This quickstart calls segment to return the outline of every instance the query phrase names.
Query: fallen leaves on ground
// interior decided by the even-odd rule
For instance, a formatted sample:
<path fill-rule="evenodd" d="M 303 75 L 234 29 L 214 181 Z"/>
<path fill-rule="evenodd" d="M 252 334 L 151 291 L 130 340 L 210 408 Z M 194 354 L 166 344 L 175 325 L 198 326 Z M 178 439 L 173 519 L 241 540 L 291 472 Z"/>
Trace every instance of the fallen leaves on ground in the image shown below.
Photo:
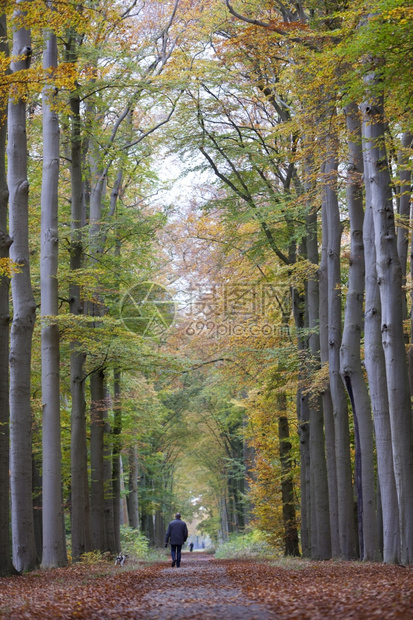
<path fill-rule="evenodd" d="M 345 562 L 328 561 L 324 562 L 297 561 L 289 561 L 287 569 L 280 566 L 264 563 L 227 561 L 227 572 L 232 579 L 237 581 L 239 585 L 248 596 L 268 607 L 277 614 L 277 618 L 284 619 L 315 620 L 323 618 L 369 620 L 409 619 L 413 618 L 413 567 L 390 566 L 377 563 Z"/>
<path fill-rule="evenodd" d="M 234 596 L 228 601 L 228 584 L 243 598 L 244 614 L 247 605 L 267 610 L 266 616 L 279 620 L 287 619 L 316 620 L 323 618 L 368 620 L 375 619 L 413 619 L 413 568 L 354 562 L 312 562 L 300 560 L 290 561 L 282 565 L 254 561 L 218 560 L 192 553 L 178 571 L 165 562 L 130 570 L 131 566 L 121 568 L 105 563 L 94 566 L 75 565 L 53 570 L 40 570 L 23 576 L 0 579 L 0 618 L 17 620 L 41 618 L 45 620 L 63 619 L 142 618 L 148 617 L 148 600 L 150 600 L 151 617 L 172 618 L 168 598 L 183 588 L 185 595 L 179 595 L 179 608 L 183 617 L 205 617 L 205 609 L 197 616 L 196 604 L 203 591 L 214 591 L 214 604 L 222 605 L 222 619 L 237 620 Z M 258 617 L 255 612 L 250 616 L 246 615 L 241 617 Z M 221 590 L 219 580 L 224 582 Z"/>

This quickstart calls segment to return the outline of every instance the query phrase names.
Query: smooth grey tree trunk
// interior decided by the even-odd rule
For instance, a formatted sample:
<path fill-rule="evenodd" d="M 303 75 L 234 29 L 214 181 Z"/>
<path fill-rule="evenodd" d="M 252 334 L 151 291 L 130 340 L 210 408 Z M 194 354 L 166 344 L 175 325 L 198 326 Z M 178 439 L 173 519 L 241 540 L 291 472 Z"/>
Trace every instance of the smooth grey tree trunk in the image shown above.
<path fill-rule="evenodd" d="M 300 445 L 300 467 L 301 511 L 301 549 L 303 557 L 311 557 L 311 550 L 312 542 L 311 538 L 312 528 L 311 516 L 312 510 L 310 467 L 310 447 L 309 443 L 310 437 L 310 413 L 308 403 L 308 394 L 303 394 L 303 390 L 300 387 L 297 392 L 296 403 L 297 401 L 297 412 L 299 416 L 298 423 L 298 430 Z M 305 382 L 304 367 L 301 370 L 301 382 Z M 304 349 L 298 345 L 303 354 Z"/>
<path fill-rule="evenodd" d="M 30 381 L 32 336 L 34 327 L 36 308 L 31 286 L 28 233 L 28 203 L 29 185 L 27 174 L 26 101 L 17 95 L 10 99 L 8 110 L 9 133 L 7 154 L 8 158 L 9 212 L 10 235 L 13 241 L 10 251 L 10 258 L 19 265 L 19 271 L 12 279 L 13 317 L 10 344 L 10 466 L 13 562 L 18 571 L 30 571 L 38 565 L 34 535 L 32 495 L 32 426 Z M 13 72 L 29 68 L 32 54 L 30 32 L 23 27 L 13 32 L 13 56 L 23 58 L 11 64 L 11 68 Z"/>
<path fill-rule="evenodd" d="M 114 517 L 113 474 L 113 455 L 112 432 L 108 417 L 108 410 L 110 399 L 109 390 L 105 383 L 105 399 L 103 412 L 104 426 L 104 509 L 105 531 L 105 550 L 115 554 L 118 551 L 115 540 Z"/>
<path fill-rule="evenodd" d="M 114 404 L 113 445 L 112 468 L 112 475 L 114 527 L 115 548 L 117 553 L 121 552 L 120 534 L 121 508 L 121 451 L 122 443 L 121 439 L 122 425 L 121 392 L 121 372 L 115 369 L 113 378 Z"/>
<path fill-rule="evenodd" d="M 323 195 L 322 199 L 325 206 L 323 213 L 327 218 L 327 235 L 328 317 L 328 330 L 329 370 L 330 388 L 333 406 L 337 484 L 338 510 L 340 549 L 341 556 L 346 559 L 354 559 L 356 555 L 356 540 L 353 513 L 353 500 L 348 411 L 346 395 L 340 374 L 341 318 L 341 289 L 340 256 L 342 226 L 340 220 L 337 192 L 337 164 L 335 136 L 327 135 L 326 140 L 326 151 L 325 162 L 323 166 Z"/>
<path fill-rule="evenodd" d="M 120 525 L 129 525 L 128 501 L 125 482 L 125 476 L 123 466 L 123 462 L 122 458 L 119 459 L 120 469 L 120 488 L 121 492 L 120 511 Z M 138 527 L 139 525 L 139 517 L 138 519 Z"/>
<path fill-rule="evenodd" d="M 397 241 L 391 189 L 391 180 L 385 144 L 385 123 L 382 102 L 375 100 L 362 105 L 365 173 L 365 184 L 369 186 L 374 226 L 377 269 L 382 315 L 382 340 L 385 358 L 393 454 L 394 471 L 398 496 L 401 551 L 401 562 L 410 565 L 413 561 L 413 463 L 412 418 L 409 379 L 403 329 L 402 271 L 397 251 Z M 373 74 L 369 79 L 374 83 L 376 78 Z"/>
<path fill-rule="evenodd" d="M 331 541 L 328 488 L 323 417 L 322 400 L 318 395 L 312 393 L 309 404 L 310 422 L 309 436 L 310 458 L 310 479 L 312 515 L 311 520 L 312 527 L 311 542 L 311 558 L 316 559 L 329 559 L 331 555 Z M 306 220 L 306 228 L 307 232 L 306 245 L 307 258 L 314 266 L 314 271 L 308 276 L 306 291 L 306 298 L 309 333 L 308 345 L 311 365 L 315 368 L 320 368 L 319 306 L 319 284 L 315 266 L 319 263 L 317 232 L 317 213 L 310 199 Z M 308 165 L 306 175 L 310 180 L 312 176 L 312 166 Z M 311 194 L 312 185 L 310 181 L 306 185 L 306 194 Z"/>
<path fill-rule="evenodd" d="M 350 251 L 348 285 L 346 300 L 343 336 L 340 351 L 341 375 L 346 386 L 353 411 L 356 453 L 355 460 L 355 474 L 358 506 L 359 546 L 361 559 L 369 561 L 380 560 L 379 539 L 377 528 L 373 424 L 370 400 L 362 369 L 360 351 L 364 315 L 363 308 L 365 284 L 365 275 L 363 233 L 363 224 L 364 216 L 362 191 L 363 157 L 361 139 L 361 126 L 357 104 L 349 104 L 345 109 L 348 137 L 349 155 L 347 173 L 347 202 L 350 224 Z"/>
<path fill-rule="evenodd" d="M 104 485 L 104 428 L 105 424 L 104 419 L 105 398 L 104 385 L 104 374 L 103 370 L 98 370 L 91 375 L 90 382 L 91 401 L 90 420 L 90 442 L 91 464 L 91 520 L 93 548 L 97 550 L 106 551 L 105 544 L 105 514 Z"/>
<path fill-rule="evenodd" d="M 366 209 L 363 230 L 363 239 L 365 251 L 365 311 L 364 334 L 364 360 L 368 378 L 371 403 L 373 411 L 377 460 L 378 483 L 380 487 L 380 496 L 383 548 L 383 562 L 388 563 L 400 563 L 399 511 L 393 465 L 393 456 L 386 376 L 385 361 L 381 335 L 381 307 L 379 287 L 377 279 L 375 242 L 374 235 L 373 214 L 371 205 L 370 186 L 366 184 Z"/>
<path fill-rule="evenodd" d="M 9 325 L 10 321 L 9 310 L 9 291 L 10 281 L 6 275 L 0 275 L 0 495 L 3 499 L 0 504 L 0 576 L 10 575 L 13 571 L 9 531 L 9 512 L 10 508 L 9 501 L 10 488 L 9 479 Z M 7 259 L 9 255 L 10 239 L 8 233 L 8 192 L 5 155 L 7 127 L 7 100 L 0 97 L 0 259 Z M 0 13 L 0 52 L 8 56 L 6 15 Z"/>
<path fill-rule="evenodd" d="M 42 495 L 42 487 L 41 464 L 33 453 L 32 462 L 32 503 L 33 507 L 34 529 L 35 543 L 37 556 L 41 559 L 43 546 L 42 505 L 43 500 Z"/>
<path fill-rule="evenodd" d="M 89 498 L 86 411 L 84 366 L 85 360 L 85 354 L 80 348 L 79 342 L 75 341 L 71 343 L 70 365 L 71 397 L 72 404 L 71 415 L 71 521 L 72 543 L 72 558 L 77 559 L 84 553 L 92 550 L 92 544 L 90 526 L 90 502 Z M 69 288 L 69 306 L 71 314 L 80 316 L 84 314 L 80 285 L 76 281 L 76 273 L 82 268 L 83 260 L 82 227 L 84 220 L 84 209 L 82 169 L 80 102 L 79 97 L 72 97 L 70 102 L 71 108 L 71 232 L 70 255 L 70 269 L 73 276 L 73 280 Z"/>
<path fill-rule="evenodd" d="M 90 443 L 91 465 L 91 523 L 94 548 L 106 552 L 106 533 L 108 528 L 105 529 L 105 468 L 104 464 L 105 452 L 104 446 L 105 426 L 104 416 L 105 406 L 105 376 L 104 367 L 95 370 L 90 376 L 91 408 L 91 423 L 90 427 L 91 439 Z M 91 185 L 89 223 L 89 248 L 90 264 L 92 268 L 96 266 L 99 257 L 103 252 L 103 244 L 101 232 L 102 216 L 102 202 L 106 187 L 106 175 L 101 169 L 99 145 L 92 138 L 90 142 L 89 161 Z M 95 317 L 102 317 L 104 313 L 104 308 L 99 289 L 97 284 L 93 301 L 89 305 L 89 315 Z M 93 119 L 97 111 L 91 103 L 88 108 L 88 116 Z M 100 322 L 94 322 L 92 326 L 94 330 L 99 330 Z"/>
<path fill-rule="evenodd" d="M 41 200 L 41 265 L 40 269 L 42 330 L 41 335 L 43 425 L 42 432 L 43 459 L 42 466 L 43 520 L 43 542 L 42 567 L 47 568 L 62 566 L 67 563 L 63 514 L 61 482 L 60 373 L 59 326 L 57 321 L 58 309 L 58 190 L 59 168 L 59 124 L 57 112 L 53 104 L 54 86 L 47 85 L 43 91 L 43 170 Z M 45 48 L 43 54 L 43 67 L 47 72 L 57 68 L 57 39 L 53 33 L 47 32 L 45 39 Z"/>
<path fill-rule="evenodd" d="M 128 456 L 129 475 L 128 480 L 128 504 L 129 526 L 137 530 L 139 526 L 138 494 L 138 464 L 137 447 L 135 445 L 129 449 Z"/>
<path fill-rule="evenodd" d="M 309 443 L 310 433 L 310 415 L 308 394 L 304 393 L 302 386 L 305 382 L 307 377 L 307 369 L 304 362 L 302 362 L 299 369 L 299 378 L 296 396 L 296 404 L 298 423 L 298 431 L 300 443 L 300 466 L 301 510 L 301 550 L 303 557 L 311 557 L 311 530 L 312 526 L 311 519 L 311 482 L 310 459 L 310 447 Z M 295 325 L 299 334 L 298 339 L 298 349 L 300 355 L 303 361 L 308 350 L 306 344 L 303 333 L 303 329 L 305 326 L 305 306 L 303 298 L 293 286 L 290 291 Z"/>
<path fill-rule="evenodd" d="M 335 439 L 333 407 L 329 382 L 321 395 L 323 409 L 325 436 L 325 442 L 329 508 L 331 544 L 331 553 L 334 558 L 340 557 L 337 481 L 336 462 Z M 322 206 L 322 241 L 321 258 L 319 272 L 319 303 L 320 359 L 322 367 L 328 363 L 328 300 L 327 245 L 328 236 L 326 210 L 325 201 Z"/>
<path fill-rule="evenodd" d="M 410 162 L 411 152 L 408 150 L 412 147 L 413 136 L 410 132 L 406 131 L 402 133 L 401 144 L 398 155 L 399 180 L 400 184 L 399 189 L 399 207 L 398 211 L 399 219 L 399 224 L 397 228 L 397 250 L 401 266 L 403 287 L 407 286 L 406 285 L 407 264 L 409 240 L 409 235 L 410 215 L 411 207 L 410 203 L 411 199 L 411 175 Z M 403 290 L 403 316 L 405 320 L 408 316 L 407 305 L 407 297 L 404 287 Z M 412 386 L 412 379 L 410 385 Z"/>

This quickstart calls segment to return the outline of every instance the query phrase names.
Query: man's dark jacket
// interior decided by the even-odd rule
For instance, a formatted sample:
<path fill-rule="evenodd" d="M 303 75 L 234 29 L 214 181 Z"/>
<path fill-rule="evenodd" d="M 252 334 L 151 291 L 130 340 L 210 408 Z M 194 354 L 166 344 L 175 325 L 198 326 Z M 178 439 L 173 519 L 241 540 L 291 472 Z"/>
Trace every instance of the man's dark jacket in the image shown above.
<path fill-rule="evenodd" d="M 183 545 L 188 537 L 188 530 L 185 522 L 180 519 L 175 519 L 169 523 L 166 534 L 165 540 L 165 544 L 167 544 L 170 537 L 170 545 Z"/>

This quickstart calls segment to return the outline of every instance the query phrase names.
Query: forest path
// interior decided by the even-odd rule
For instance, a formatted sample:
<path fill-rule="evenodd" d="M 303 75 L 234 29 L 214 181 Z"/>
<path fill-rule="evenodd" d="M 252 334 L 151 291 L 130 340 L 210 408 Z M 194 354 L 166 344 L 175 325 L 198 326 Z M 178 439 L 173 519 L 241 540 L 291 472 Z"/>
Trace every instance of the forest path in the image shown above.
<path fill-rule="evenodd" d="M 388 566 L 383 564 L 339 561 L 313 562 L 298 559 L 282 560 L 275 562 L 251 560 L 219 560 L 207 554 L 185 552 L 182 557 L 181 568 L 171 568 L 170 560 L 149 565 L 115 567 L 113 563 L 99 562 L 90 564 L 78 563 L 65 568 L 37 571 L 24 575 L 0 579 L 0 619 L 15 620 L 112 620 L 131 619 L 188 620 L 326 620 L 411 620 L 413 616 L 413 567 Z"/>
<path fill-rule="evenodd" d="M 265 620 L 275 617 L 267 609 L 244 594 L 241 589 L 228 574 L 226 566 L 206 554 L 188 553 L 182 555 L 182 563 L 180 568 L 169 567 L 161 571 L 157 576 L 153 585 L 154 589 L 144 595 L 140 605 L 145 608 L 145 618 L 158 618 L 162 620 L 195 619 L 200 618 L 204 619 Z"/>

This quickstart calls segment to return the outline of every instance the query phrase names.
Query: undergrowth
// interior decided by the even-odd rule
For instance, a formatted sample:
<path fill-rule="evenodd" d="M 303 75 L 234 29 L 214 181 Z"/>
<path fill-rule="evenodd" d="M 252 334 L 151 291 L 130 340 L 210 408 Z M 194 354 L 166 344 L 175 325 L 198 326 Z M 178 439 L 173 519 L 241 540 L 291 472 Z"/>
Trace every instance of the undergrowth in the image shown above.
<path fill-rule="evenodd" d="M 143 562 L 148 563 L 157 562 L 165 559 L 165 553 L 163 549 L 162 550 L 150 547 L 148 538 L 138 530 L 122 524 L 121 529 L 121 547 L 120 554 L 127 556 L 124 566 L 119 568 L 126 570 L 134 569 L 136 565 Z M 116 555 L 109 552 L 92 551 L 82 554 L 80 561 L 82 564 L 90 567 L 96 567 L 115 563 Z"/>
<path fill-rule="evenodd" d="M 282 555 L 280 549 L 272 547 L 266 540 L 264 535 L 257 530 L 253 530 L 243 534 L 232 534 L 227 542 L 220 543 L 215 552 L 215 557 L 219 559 L 245 559 L 264 558 L 270 560 L 280 559 Z"/>

